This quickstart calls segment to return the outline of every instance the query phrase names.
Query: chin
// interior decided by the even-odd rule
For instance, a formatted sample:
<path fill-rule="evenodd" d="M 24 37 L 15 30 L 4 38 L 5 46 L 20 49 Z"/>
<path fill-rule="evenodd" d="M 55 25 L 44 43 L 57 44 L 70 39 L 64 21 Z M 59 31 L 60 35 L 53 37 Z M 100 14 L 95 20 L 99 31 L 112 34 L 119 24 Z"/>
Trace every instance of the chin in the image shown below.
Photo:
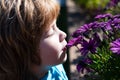
<path fill-rule="evenodd" d="M 67 54 L 66 53 L 63 61 L 66 62 L 67 58 Z"/>
<path fill-rule="evenodd" d="M 67 58 L 67 54 L 63 55 L 65 56 L 62 56 L 60 60 L 61 62 L 62 63 L 66 62 Z"/>

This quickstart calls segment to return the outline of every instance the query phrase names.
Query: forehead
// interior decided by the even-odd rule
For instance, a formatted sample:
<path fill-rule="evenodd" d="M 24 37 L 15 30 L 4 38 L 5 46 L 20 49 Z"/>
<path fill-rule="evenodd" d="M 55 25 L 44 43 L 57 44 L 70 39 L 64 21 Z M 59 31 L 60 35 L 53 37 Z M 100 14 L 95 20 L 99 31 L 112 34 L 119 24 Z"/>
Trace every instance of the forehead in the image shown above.
<path fill-rule="evenodd" d="M 60 7 L 60 6 L 56 0 L 35 0 L 35 11 L 34 9 L 35 14 L 33 14 L 35 22 L 34 20 L 34 22 L 35 26 L 34 26 L 37 30 L 38 34 L 39 32 L 41 36 L 43 33 L 43 31 L 44 33 L 47 28 L 48 30 L 51 24 L 51 22 L 52 24 L 54 20 L 57 19 L 58 15 L 59 15 Z"/>
<path fill-rule="evenodd" d="M 44 23 L 43 27 L 45 30 L 49 28 L 54 22 L 56 22 L 57 17 L 59 16 L 60 6 L 57 1 L 56 3 L 56 1 L 57 0 L 46 0 L 49 2 L 45 3 L 47 5 L 45 6 L 44 6 L 43 10 L 44 8 L 43 12 L 44 10 L 43 17 L 44 17 L 43 20 L 44 20 L 43 23 Z M 51 2 L 50 3 L 50 1 L 51 1 Z"/>

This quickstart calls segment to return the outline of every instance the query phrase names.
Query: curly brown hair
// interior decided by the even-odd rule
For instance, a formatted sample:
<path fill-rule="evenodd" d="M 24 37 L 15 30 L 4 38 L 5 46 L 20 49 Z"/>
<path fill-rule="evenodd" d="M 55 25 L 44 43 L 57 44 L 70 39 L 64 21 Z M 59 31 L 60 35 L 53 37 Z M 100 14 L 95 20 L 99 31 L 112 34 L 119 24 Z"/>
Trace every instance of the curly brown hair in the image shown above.
<path fill-rule="evenodd" d="M 42 34 L 48 27 L 53 20 L 58 17 L 60 7 L 59 6 L 55 0 L 0 0 L 0 80 L 31 80 L 30 77 L 30 65 L 33 63 L 40 65 L 40 58 L 37 57 L 38 45 Z"/>

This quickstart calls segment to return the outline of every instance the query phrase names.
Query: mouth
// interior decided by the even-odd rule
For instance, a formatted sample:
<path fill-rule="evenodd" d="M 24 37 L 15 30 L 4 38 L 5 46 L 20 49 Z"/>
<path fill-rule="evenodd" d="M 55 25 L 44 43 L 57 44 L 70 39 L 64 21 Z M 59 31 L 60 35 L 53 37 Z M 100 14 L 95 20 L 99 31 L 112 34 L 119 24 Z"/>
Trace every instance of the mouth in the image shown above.
<path fill-rule="evenodd" d="M 61 61 L 62 60 L 64 59 L 65 62 L 67 58 L 66 49 L 67 51 L 67 49 L 66 45 L 62 50 L 61 54 L 59 56 Z"/>
<path fill-rule="evenodd" d="M 62 49 L 64 53 L 65 51 L 66 53 L 67 47 L 66 46 Z"/>

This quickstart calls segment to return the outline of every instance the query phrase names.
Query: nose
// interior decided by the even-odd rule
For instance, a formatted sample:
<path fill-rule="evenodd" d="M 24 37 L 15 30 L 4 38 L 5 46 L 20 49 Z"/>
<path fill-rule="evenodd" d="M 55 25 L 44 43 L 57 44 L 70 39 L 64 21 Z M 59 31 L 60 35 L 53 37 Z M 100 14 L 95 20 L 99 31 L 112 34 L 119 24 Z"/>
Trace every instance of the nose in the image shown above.
<path fill-rule="evenodd" d="M 61 30 L 60 31 L 60 36 L 59 34 L 60 40 L 61 43 L 67 36 L 67 34 Z"/>

